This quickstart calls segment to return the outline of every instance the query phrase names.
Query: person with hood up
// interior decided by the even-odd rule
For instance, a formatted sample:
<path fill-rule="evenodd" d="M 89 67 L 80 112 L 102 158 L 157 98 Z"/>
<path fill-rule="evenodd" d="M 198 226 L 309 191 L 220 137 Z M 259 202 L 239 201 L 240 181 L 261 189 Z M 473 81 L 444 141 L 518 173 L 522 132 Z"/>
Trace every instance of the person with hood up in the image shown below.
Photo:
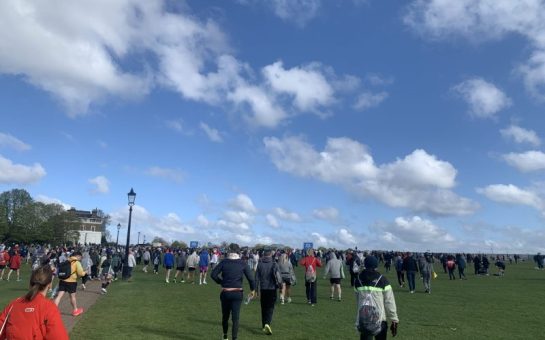
<path fill-rule="evenodd" d="M 434 271 L 433 264 L 433 258 L 431 254 L 427 252 L 421 257 L 420 264 L 420 274 L 421 272 L 424 288 L 426 293 L 431 294 L 431 279 Z"/>
<path fill-rule="evenodd" d="M 397 313 L 396 305 L 392 287 L 387 279 L 376 270 L 378 266 L 378 259 L 371 255 L 365 258 L 364 263 L 365 268 L 357 277 L 355 284 L 358 318 L 359 316 L 359 309 L 362 304 L 365 294 L 371 294 L 378 306 L 380 314 L 381 325 L 380 332 L 375 335 L 371 334 L 360 326 L 359 317 L 356 321 L 356 325 L 360 333 L 360 340 L 374 340 L 384 340 L 387 338 L 388 326 L 388 321 L 390 321 L 390 328 L 392 336 L 396 337 L 399 320 Z"/>
<path fill-rule="evenodd" d="M 187 280 L 189 284 L 190 280 L 192 284 L 195 284 L 195 277 L 194 277 L 196 269 L 199 264 L 200 259 L 196 252 L 197 251 L 193 249 L 187 260 L 187 264 L 186 266 L 188 269 Z"/>
<path fill-rule="evenodd" d="M 337 292 L 337 298 L 340 303 L 341 299 L 341 281 L 344 277 L 343 262 L 337 256 L 334 252 L 330 252 L 329 257 L 329 261 L 327 262 L 324 274 L 324 280 L 329 274 L 331 287 L 330 288 L 330 299 L 332 300 L 334 299 L 335 291 Z"/>
<path fill-rule="evenodd" d="M 278 269 L 277 263 L 273 261 L 271 249 L 265 249 L 263 257 L 259 261 L 257 266 L 255 275 L 256 289 L 260 291 L 261 314 L 262 318 L 262 329 L 265 334 L 270 335 L 272 334 L 271 324 L 277 295 L 277 289 L 281 286 L 282 278 Z"/>

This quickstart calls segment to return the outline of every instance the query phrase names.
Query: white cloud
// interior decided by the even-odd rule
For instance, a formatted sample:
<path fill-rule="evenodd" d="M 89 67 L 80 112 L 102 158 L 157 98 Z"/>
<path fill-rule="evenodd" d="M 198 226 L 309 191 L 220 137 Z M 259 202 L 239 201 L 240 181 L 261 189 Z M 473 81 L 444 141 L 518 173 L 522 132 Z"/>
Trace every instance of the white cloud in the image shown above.
<path fill-rule="evenodd" d="M 109 180 L 104 176 L 98 176 L 96 177 L 88 180 L 89 183 L 96 185 L 96 188 L 92 191 L 96 193 L 100 193 L 104 194 L 109 192 Z"/>
<path fill-rule="evenodd" d="M 271 128 L 275 127 L 283 120 L 287 117 L 286 113 L 265 90 L 256 86 L 240 86 L 230 93 L 229 93 L 227 98 L 235 104 L 240 107 L 248 106 L 251 110 L 251 113 L 245 117 L 249 122 L 259 126 Z"/>
<path fill-rule="evenodd" d="M 477 189 L 477 192 L 496 202 L 509 204 L 526 205 L 541 211 L 545 208 L 543 201 L 535 192 L 523 189 L 511 184 L 507 185 L 499 184 L 494 185 L 490 185 L 484 188 Z"/>
<path fill-rule="evenodd" d="M 337 237 L 340 243 L 346 247 L 350 247 L 350 248 L 358 244 L 355 237 L 348 229 L 342 228 L 337 231 Z"/>
<path fill-rule="evenodd" d="M 31 149 L 31 146 L 25 143 L 13 136 L 9 134 L 1 133 L 0 131 L 0 148 L 4 147 L 9 148 L 11 148 L 18 151 L 26 151 Z"/>
<path fill-rule="evenodd" d="M 510 153 L 503 155 L 503 159 L 510 165 L 518 169 L 519 171 L 526 172 L 536 171 L 545 169 L 545 153 L 538 151 L 529 151 L 522 153 Z"/>
<path fill-rule="evenodd" d="M 507 139 L 511 139 L 520 144 L 525 143 L 530 144 L 534 146 L 538 146 L 541 144 L 541 140 L 535 131 L 525 129 L 515 125 L 511 125 L 507 128 L 501 129 L 500 132 L 503 137 Z"/>
<path fill-rule="evenodd" d="M 301 67 L 294 67 L 290 69 L 284 69 L 282 61 L 278 61 L 263 68 L 263 73 L 266 80 L 272 89 L 279 94 L 286 94 L 294 97 L 294 106 L 301 111 L 317 111 L 322 107 L 330 105 L 334 100 L 334 90 L 320 70 L 320 64 L 311 64 Z"/>
<path fill-rule="evenodd" d="M 278 221 L 275 216 L 271 214 L 267 214 L 266 216 L 267 224 L 273 228 L 279 228 L 280 226 L 279 222 Z"/>
<path fill-rule="evenodd" d="M 253 203 L 253 202 L 250 197 L 244 194 L 238 194 L 234 199 L 230 201 L 230 205 L 236 209 L 238 209 L 244 212 L 253 214 L 257 212 L 257 210 Z"/>
<path fill-rule="evenodd" d="M 301 220 L 301 218 L 297 213 L 288 211 L 282 208 L 278 207 L 274 209 L 274 212 L 278 218 L 288 221 L 297 222 Z"/>
<path fill-rule="evenodd" d="M 361 196 L 373 198 L 392 207 L 408 208 L 414 211 L 421 211 L 441 215 L 463 215 L 473 213 L 478 206 L 475 202 L 457 195 L 450 190 L 455 186 L 456 169 L 449 163 L 438 159 L 422 150 L 416 150 L 403 159 L 399 159 L 394 162 L 377 166 L 367 148 L 356 141 L 346 138 L 329 138 L 323 152 L 318 152 L 300 137 L 287 137 L 283 139 L 270 137 L 263 140 L 272 161 L 279 170 L 303 177 L 314 178 L 327 183 L 337 184 L 349 191 Z"/>
<path fill-rule="evenodd" d="M 49 197 L 45 195 L 40 195 L 42 194 L 35 196 L 34 199 L 39 202 L 41 202 L 45 204 L 57 204 L 62 206 L 64 210 L 69 210 L 72 206 L 69 204 L 63 202 L 59 199 Z"/>
<path fill-rule="evenodd" d="M 210 221 L 204 215 L 200 214 L 197 218 L 197 224 L 203 227 L 207 227 L 210 226 Z"/>
<path fill-rule="evenodd" d="M 209 139 L 213 142 L 219 143 L 223 142 L 223 139 L 221 133 L 216 129 L 212 128 L 202 121 L 200 124 L 201 129 L 205 132 Z"/>
<path fill-rule="evenodd" d="M 354 108 L 362 111 L 371 108 L 376 107 L 382 103 L 388 96 L 387 92 L 372 93 L 370 92 L 363 92 L 357 99 L 355 105 L 354 103 Z"/>
<path fill-rule="evenodd" d="M 381 235 L 381 240 L 392 243 L 389 246 L 394 246 L 398 249 L 407 249 L 418 250 L 435 249 L 439 248 L 444 249 L 448 249 L 456 240 L 448 231 L 436 225 L 432 221 L 416 216 L 410 217 L 397 217 L 393 223 L 384 223 L 373 226 Z"/>
<path fill-rule="evenodd" d="M 469 113 L 473 116 L 479 118 L 493 118 L 500 111 L 510 106 L 511 106 L 511 100 L 499 89 L 495 85 L 480 78 L 472 78 L 461 83 L 453 87 L 453 90 L 460 95 L 470 107 Z"/>
<path fill-rule="evenodd" d="M 293 22 L 299 26 L 303 27 L 312 19 L 318 14 L 319 9 L 321 5 L 321 0 L 272 0 L 271 4 L 273 8 L 276 15 L 284 20 Z"/>
<path fill-rule="evenodd" d="M 183 180 L 185 176 L 183 172 L 181 170 L 177 169 L 168 168 L 164 168 L 156 166 L 153 166 L 146 170 L 146 174 L 152 176 L 166 179 L 177 183 L 181 183 Z"/>
<path fill-rule="evenodd" d="M 528 40 L 533 50 L 526 64 L 521 65 L 518 70 L 524 78 L 524 82 L 528 91 L 537 97 L 544 98 L 545 72 L 545 27 L 543 23 L 545 19 L 545 2 L 537 0 L 520 1 L 502 0 L 460 0 L 456 1 L 440 0 L 415 0 L 410 5 L 404 19 L 405 23 L 423 35 L 428 36 L 436 40 L 459 36 L 464 37 L 471 41 L 496 40 L 515 34 L 520 35 Z"/>
<path fill-rule="evenodd" d="M 10 160 L 0 155 L 0 183 L 5 184 L 28 184 L 36 182 L 46 175 L 45 169 L 38 162 L 30 166 L 19 164 L 15 164 Z"/>
<path fill-rule="evenodd" d="M 325 207 L 327 208 L 316 209 L 312 212 L 314 217 L 322 220 L 335 221 L 339 216 L 339 212 L 336 208 L 332 207 Z"/>

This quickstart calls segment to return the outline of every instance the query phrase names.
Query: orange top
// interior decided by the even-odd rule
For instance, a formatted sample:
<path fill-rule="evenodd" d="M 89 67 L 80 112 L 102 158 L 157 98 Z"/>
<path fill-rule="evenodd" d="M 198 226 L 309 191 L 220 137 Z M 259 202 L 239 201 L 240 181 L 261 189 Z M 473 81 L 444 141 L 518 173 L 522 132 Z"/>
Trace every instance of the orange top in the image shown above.
<path fill-rule="evenodd" d="M 58 307 L 52 301 L 47 299 L 39 292 L 32 301 L 27 301 L 22 297 L 11 302 L 3 311 L 0 315 L 0 329 L 3 324 L 11 308 L 9 317 L 2 334 L 0 336 L 0 340 L 10 339 L 11 340 L 35 339 L 39 340 L 44 339 L 67 340 L 69 339 L 67 332 L 62 321 Z"/>

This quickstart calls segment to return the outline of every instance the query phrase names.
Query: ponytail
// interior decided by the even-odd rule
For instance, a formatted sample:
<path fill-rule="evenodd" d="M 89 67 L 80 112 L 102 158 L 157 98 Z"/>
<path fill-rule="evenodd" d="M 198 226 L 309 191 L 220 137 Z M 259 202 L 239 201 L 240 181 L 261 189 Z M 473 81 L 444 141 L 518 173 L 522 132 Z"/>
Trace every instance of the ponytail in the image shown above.
<path fill-rule="evenodd" d="M 37 294 L 46 289 L 48 285 L 52 282 L 53 276 L 53 272 L 49 264 L 44 266 L 40 267 L 33 271 L 30 280 L 30 287 L 28 293 L 24 297 L 26 301 L 31 301 L 35 298 Z"/>

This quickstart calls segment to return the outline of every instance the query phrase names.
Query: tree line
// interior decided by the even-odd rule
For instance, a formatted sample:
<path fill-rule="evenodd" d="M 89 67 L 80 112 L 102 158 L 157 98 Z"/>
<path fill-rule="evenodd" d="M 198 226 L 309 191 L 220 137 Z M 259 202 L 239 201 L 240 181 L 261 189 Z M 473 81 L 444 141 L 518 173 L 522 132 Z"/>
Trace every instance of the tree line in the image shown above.
<path fill-rule="evenodd" d="M 61 204 L 48 204 L 41 202 L 35 201 L 27 191 L 23 189 L 13 189 L 0 193 L 0 240 L 4 242 L 25 243 L 49 243 L 55 245 L 70 243 L 78 239 L 79 235 L 78 231 L 80 223 L 75 214 L 65 210 Z M 108 223 L 109 219 L 107 215 L 103 222 Z"/>

